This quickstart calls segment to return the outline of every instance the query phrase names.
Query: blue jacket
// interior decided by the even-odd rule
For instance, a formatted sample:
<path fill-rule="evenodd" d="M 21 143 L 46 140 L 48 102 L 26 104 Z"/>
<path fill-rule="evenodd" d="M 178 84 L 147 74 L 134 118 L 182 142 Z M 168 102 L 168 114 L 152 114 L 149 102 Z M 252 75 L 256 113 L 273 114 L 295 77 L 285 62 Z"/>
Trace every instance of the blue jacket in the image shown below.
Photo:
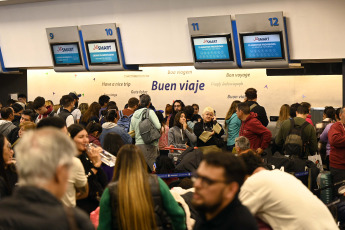
<path fill-rule="evenodd" d="M 226 119 L 227 129 L 227 146 L 230 146 L 235 144 L 235 139 L 239 136 L 239 132 L 241 125 L 241 120 L 238 118 L 236 113 L 234 113 L 227 121 Z"/>
<path fill-rule="evenodd" d="M 107 134 L 111 132 L 112 132 L 116 133 L 120 135 L 125 145 L 126 144 L 132 144 L 132 139 L 131 137 L 123 128 L 112 122 L 107 122 L 102 125 L 102 132 L 99 139 L 103 148 L 104 144 L 104 139 L 106 135 Z"/>

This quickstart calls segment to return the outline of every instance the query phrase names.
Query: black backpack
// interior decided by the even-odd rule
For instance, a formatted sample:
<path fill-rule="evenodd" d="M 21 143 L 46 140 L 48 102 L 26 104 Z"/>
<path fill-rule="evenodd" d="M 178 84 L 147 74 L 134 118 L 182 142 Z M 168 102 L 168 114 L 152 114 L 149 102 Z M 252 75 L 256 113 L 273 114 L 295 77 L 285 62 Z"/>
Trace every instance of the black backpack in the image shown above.
<path fill-rule="evenodd" d="M 290 119 L 290 129 L 288 134 L 285 140 L 283 148 L 283 151 L 285 155 L 289 155 L 291 156 L 296 155 L 300 158 L 303 158 L 306 151 L 306 146 L 307 142 L 304 141 L 303 135 L 303 131 L 305 127 L 310 124 L 308 122 L 304 122 L 301 126 L 296 126 L 295 123 L 294 118 Z"/>

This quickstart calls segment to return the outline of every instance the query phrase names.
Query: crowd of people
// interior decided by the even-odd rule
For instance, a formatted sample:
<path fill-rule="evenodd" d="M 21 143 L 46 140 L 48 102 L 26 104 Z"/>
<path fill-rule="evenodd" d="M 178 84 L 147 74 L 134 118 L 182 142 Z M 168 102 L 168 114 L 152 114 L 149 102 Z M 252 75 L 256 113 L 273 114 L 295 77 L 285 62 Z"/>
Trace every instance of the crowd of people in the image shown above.
<path fill-rule="evenodd" d="M 18 101 L 10 100 L 8 107 L 1 107 L 0 134 L 0 229 L 186 229 L 338 229 L 337 223 L 325 204 L 318 198 L 296 176 L 280 170 L 273 170 L 265 158 L 275 156 L 287 159 L 298 159 L 305 162 L 312 156 L 319 155 L 323 163 L 320 169 L 331 171 L 334 183 L 345 181 L 345 108 L 336 109 L 331 106 L 324 107 L 323 120 L 314 125 L 310 116 L 311 104 L 304 102 L 281 106 L 274 130 L 267 129 L 269 121 L 264 107 L 258 103 L 256 89 L 250 88 L 245 91 L 245 101 L 232 101 L 225 116 L 224 127 L 216 117 L 214 108 L 209 106 L 200 110 L 197 104 L 185 105 L 182 100 L 174 100 L 173 104 L 167 104 L 164 111 L 156 110 L 149 95 L 143 94 L 139 98 L 131 97 L 122 110 L 106 95 L 101 95 L 97 102 L 79 104 L 79 95 L 74 92 L 62 96 L 58 105 L 39 96 L 29 103 L 25 94 L 18 95 Z M 116 159 L 112 164 L 105 154 L 110 154 Z M 193 173 L 181 176 L 175 173 Z M 167 178 L 160 177 L 167 174 L 172 176 Z"/>

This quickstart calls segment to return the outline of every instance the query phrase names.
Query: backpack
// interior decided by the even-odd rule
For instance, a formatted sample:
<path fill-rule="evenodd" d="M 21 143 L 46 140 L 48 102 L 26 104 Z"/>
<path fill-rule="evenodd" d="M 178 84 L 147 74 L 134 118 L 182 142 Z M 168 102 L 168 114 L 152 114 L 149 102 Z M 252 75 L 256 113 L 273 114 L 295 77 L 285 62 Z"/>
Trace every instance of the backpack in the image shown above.
<path fill-rule="evenodd" d="M 154 141 L 159 139 L 161 135 L 159 130 L 155 128 L 154 124 L 152 122 L 149 118 L 149 109 L 146 109 L 142 114 L 142 119 L 139 123 L 139 128 L 140 134 L 145 144 L 150 144 Z"/>
<path fill-rule="evenodd" d="M 128 134 L 130 127 L 131 119 L 133 115 L 134 114 L 128 115 L 130 116 L 123 115 L 123 111 L 121 110 L 120 109 L 119 114 L 120 117 L 117 123 L 118 126 L 121 126 Z"/>
<path fill-rule="evenodd" d="M 284 143 L 283 150 L 285 155 L 296 155 L 300 158 L 304 158 L 305 148 L 306 144 L 303 139 L 303 131 L 305 127 L 310 124 L 308 122 L 304 122 L 301 126 L 295 126 L 295 122 L 293 118 L 291 119 L 290 120 L 290 130 L 288 134 Z"/>

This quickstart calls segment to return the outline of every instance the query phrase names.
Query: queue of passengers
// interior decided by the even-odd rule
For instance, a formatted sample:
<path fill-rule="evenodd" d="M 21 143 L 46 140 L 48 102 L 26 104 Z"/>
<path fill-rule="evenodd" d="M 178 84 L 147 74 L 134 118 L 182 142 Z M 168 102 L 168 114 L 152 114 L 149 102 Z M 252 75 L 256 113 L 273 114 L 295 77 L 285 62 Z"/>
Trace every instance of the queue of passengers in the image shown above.
<path fill-rule="evenodd" d="M 296 156 L 305 161 L 309 155 L 320 154 L 324 162 L 324 168 L 331 171 L 335 182 L 345 180 L 345 158 L 342 153 L 345 148 L 345 117 L 343 109 L 325 108 L 323 121 L 314 125 L 309 116 L 311 105 L 307 103 L 283 105 L 273 135 L 267 127 L 268 121 L 265 109 L 257 101 L 257 92 L 253 87 L 245 91 L 246 98 L 244 102 L 234 101 L 226 114 L 224 127 L 217 121 L 213 107 L 204 108 L 200 117 L 198 104 L 186 105 L 180 99 L 166 106 L 165 111 L 156 110 L 149 95 L 142 95 L 138 98 L 130 98 L 124 109 L 120 109 L 107 95 L 103 95 L 89 106 L 85 103 L 78 104 L 79 98 L 75 91 L 61 97 L 60 105 L 55 105 L 39 96 L 31 103 L 26 102 L 26 95 L 19 95 L 19 101 L 1 109 L 0 134 L 0 229 L 192 229 L 338 229 L 336 222 L 324 203 L 294 176 L 278 170 L 268 170 L 261 156 L 271 150 L 287 155 L 289 134 L 294 127 L 302 127 L 301 134 L 303 149 Z M 142 135 L 141 121 L 145 115 L 160 133 L 160 137 L 148 143 Z M 193 172 L 193 177 L 162 179 L 158 175 L 165 173 L 184 172 Z M 105 164 L 101 156 L 105 150 L 116 157 L 115 166 Z M 170 153 L 186 157 L 176 162 Z M 190 167 L 178 168 L 186 160 Z"/>

